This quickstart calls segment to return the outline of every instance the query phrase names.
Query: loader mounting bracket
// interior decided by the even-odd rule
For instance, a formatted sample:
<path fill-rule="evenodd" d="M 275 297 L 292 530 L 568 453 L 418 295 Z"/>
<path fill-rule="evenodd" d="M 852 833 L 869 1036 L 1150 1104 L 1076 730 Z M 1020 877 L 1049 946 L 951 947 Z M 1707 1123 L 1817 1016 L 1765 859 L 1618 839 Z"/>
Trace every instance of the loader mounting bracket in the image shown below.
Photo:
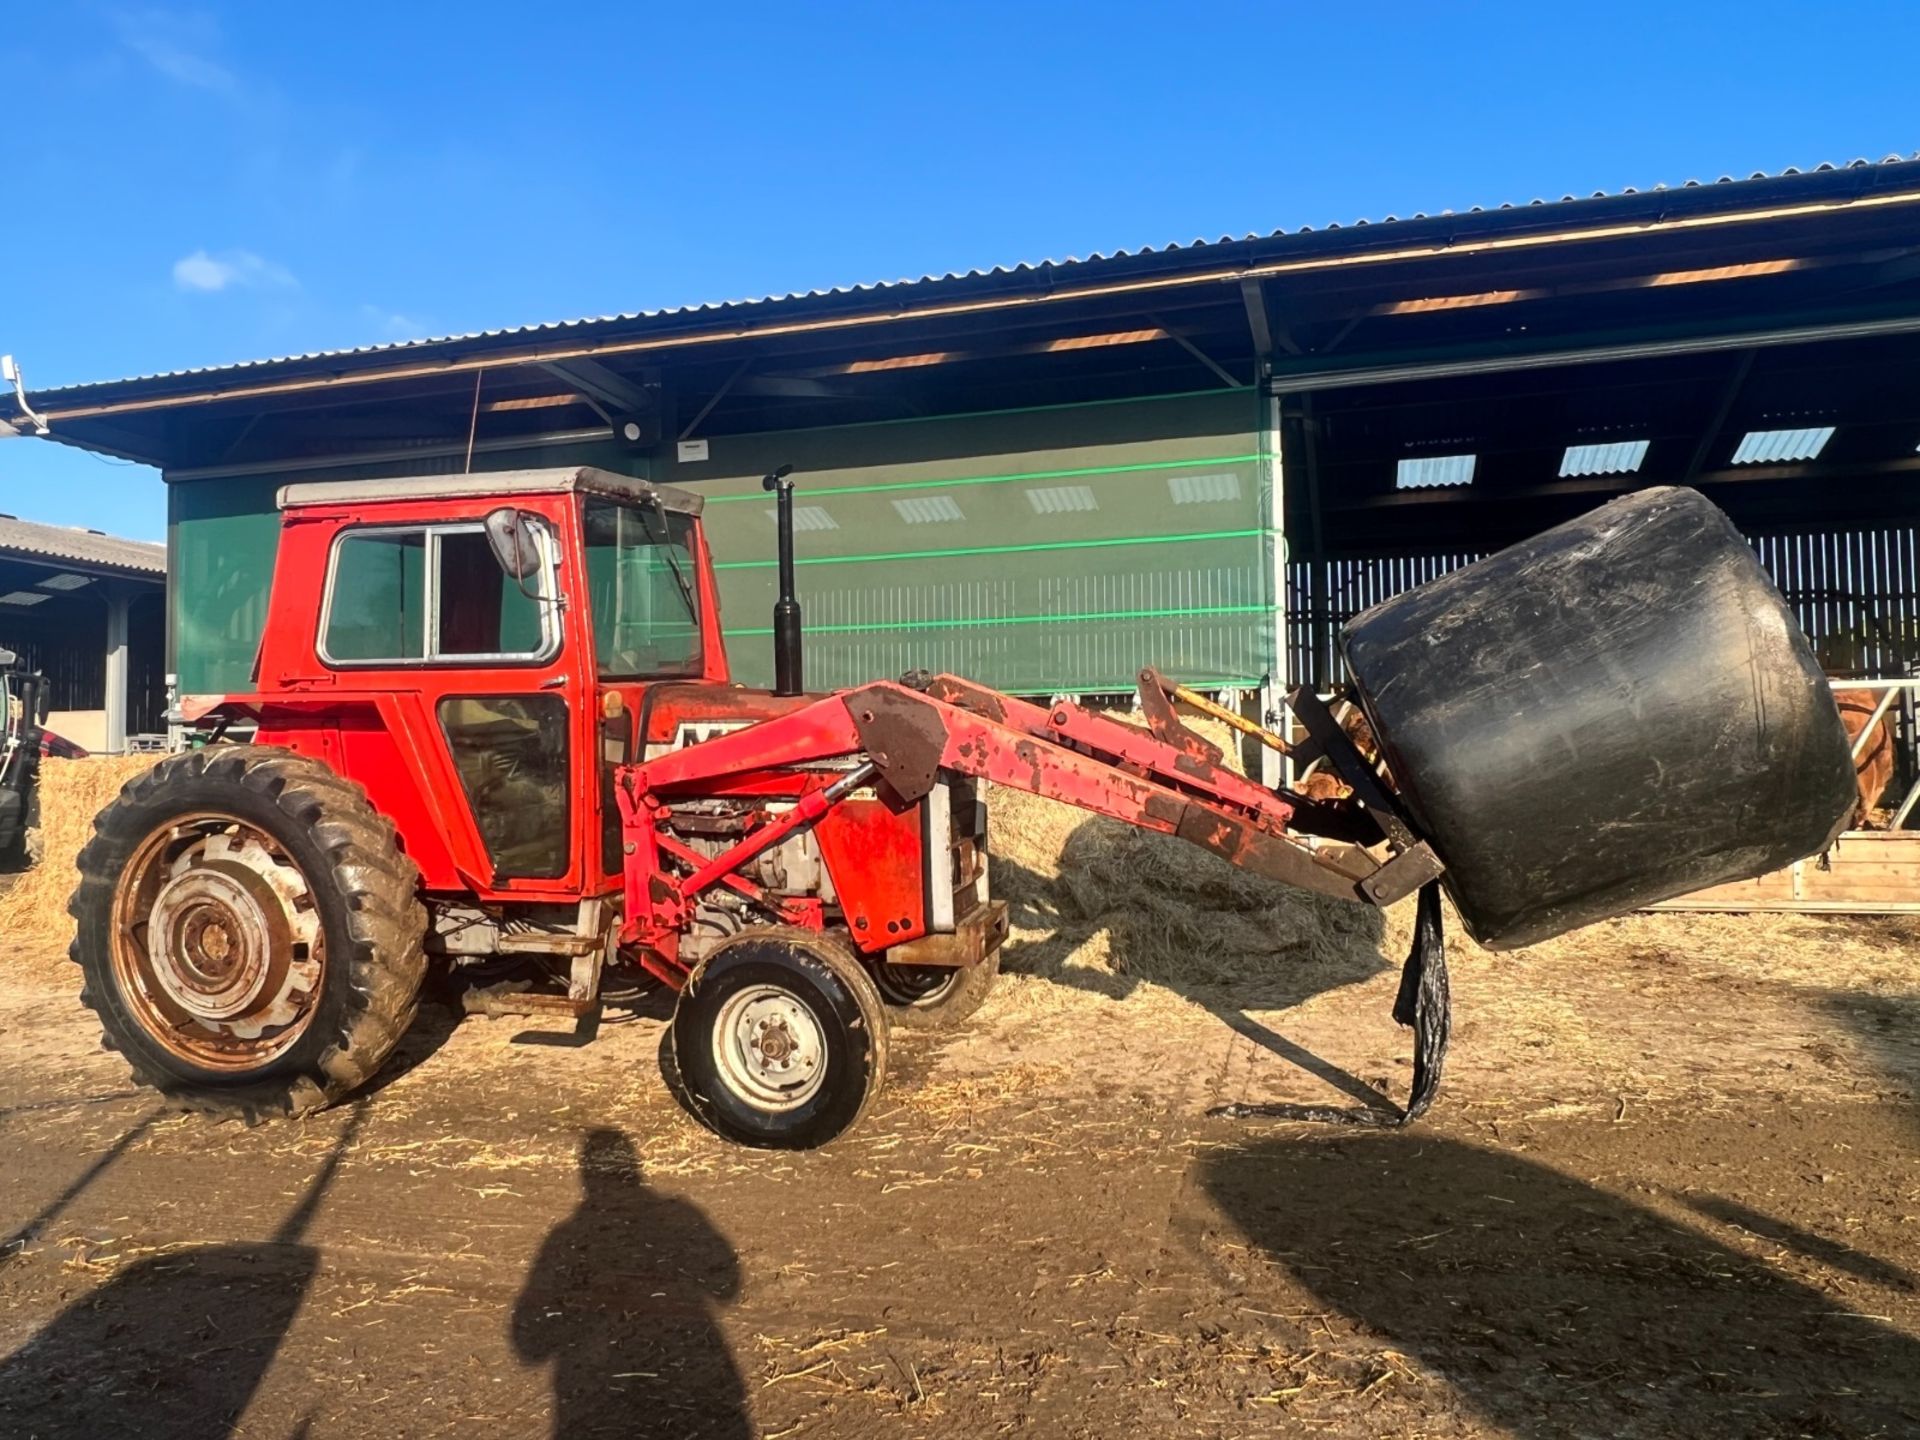
<path fill-rule="evenodd" d="M 947 736 L 935 704 L 912 691 L 871 686 L 847 696 L 848 707 L 860 742 L 882 779 L 904 803 L 915 803 L 933 790 Z"/>
<path fill-rule="evenodd" d="M 1289 692 L 1286 703 L 1308 734 L 1308 742 L 1293 747 L 1295 762 L 1308 763 L 1323 755 L 1363 806 L 1373 816 L 1388 840 L 1409 859 L 1415 850 L 1425 851 L 1434 868 L 1428 879 L 1439 873 L 1439 864 L 1403 814 L 1393 796 L 1318 695 L 1305 686 Z M 1398 893 L 1404 895 L 1419 887 L 1417 880 Z"/>

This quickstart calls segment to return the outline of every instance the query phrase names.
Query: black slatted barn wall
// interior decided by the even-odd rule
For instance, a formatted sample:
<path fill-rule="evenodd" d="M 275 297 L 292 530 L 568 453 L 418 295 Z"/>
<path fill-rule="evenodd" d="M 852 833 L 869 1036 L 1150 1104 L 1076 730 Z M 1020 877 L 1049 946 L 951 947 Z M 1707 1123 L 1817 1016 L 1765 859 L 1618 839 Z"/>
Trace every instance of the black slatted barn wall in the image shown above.
<path fill-rule="evenodd" d="M 1483 557 L 1480 553 L 1445 552 L 1428 554 L 1337 558 L 1321 562 L 1325 606 L 1314 603 L 1314 562 L 1293 563 L 1288 566 L 1288 683 L 1310 677 L 1316 689 L 1324 691 L 1344 683 L 1347 676 L 1337 648 L 1338 631 L 1347 620 L 1369 607 Z"/>
<path fill-rule="evenodd" d="M 1920 667 L 1920 526 L 1898 525 L 1855 529 L 1797 531 L 1754 537 L 1752 543 L 1830 672 L 1855 678 L 1904 676 Z M 1288 566 L 1288 683 L 1306 678 L 1323 691 L 1346 681 L 1336 644 L 1340 625 L 1369 606 L 1482 557 L 1471 552 L 1337 558 Z M 1327 597 L 1324 606 L 1314 604 L 1314 565 L 1322 566 L 1320 593 Z"/>
<path fill-rule="evenodd" d="M 1828 671 L 1854 678 L 1893 677 L 1911 674 L 1920 657 L 1920 529 L 1913 526 L 1887 526 L 1849 530 L 1807 531 L 1761 536 L 1753 541 L 1761 559 L 1785 595 Z"/>

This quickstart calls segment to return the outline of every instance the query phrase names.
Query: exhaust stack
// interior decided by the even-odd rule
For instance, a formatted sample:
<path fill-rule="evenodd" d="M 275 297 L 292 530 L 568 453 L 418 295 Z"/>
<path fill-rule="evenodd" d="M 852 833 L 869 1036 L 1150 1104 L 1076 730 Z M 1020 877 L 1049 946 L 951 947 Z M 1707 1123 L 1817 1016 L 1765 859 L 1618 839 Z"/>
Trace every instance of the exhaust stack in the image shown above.
<path fill-rule="evenodd" d="M 781 696 L 796 696 L 803 693 L 803 649 L 801 608 L 795 594 L 792 465 L 784 465 L 763 478 L 763 488 L 776 494 L 779 593 L 773 611 L 773 637 L 775 678 L 774 693 Z"/>

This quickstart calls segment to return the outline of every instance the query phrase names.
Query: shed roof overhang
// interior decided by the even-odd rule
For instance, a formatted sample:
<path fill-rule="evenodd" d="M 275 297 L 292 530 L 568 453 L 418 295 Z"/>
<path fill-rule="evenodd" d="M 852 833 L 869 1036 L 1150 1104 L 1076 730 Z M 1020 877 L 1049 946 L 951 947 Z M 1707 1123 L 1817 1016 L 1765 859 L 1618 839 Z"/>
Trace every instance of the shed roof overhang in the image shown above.
<path fill-rule="evenodd" d="M 45 571 L 164 584 L 166 576 L 166 550 L 163 545 L 120 538 L 95 531 L 23 521 L 11 515 L 0 515 L 0 560 Z"/>
<path fill-rule="evenodd" d="M 41 391 L 31 398 L 60 441 L 161 465 L 177 476 L 283 465 L 341 453 L 479 443 L 504 447 L 539 437 L 606 438 L 627 415 L 651 413 L 667 439 L 1256 384 L 1264 373 L 1296 392 L 1476 366 L 1489 374 L 1632 346 L 1795 344 L 1816 335 L 1900 333 L 1920 327 L 1920 163 L 1900 162 L 1231 241 L 693 309 L 621 316 Z"/>

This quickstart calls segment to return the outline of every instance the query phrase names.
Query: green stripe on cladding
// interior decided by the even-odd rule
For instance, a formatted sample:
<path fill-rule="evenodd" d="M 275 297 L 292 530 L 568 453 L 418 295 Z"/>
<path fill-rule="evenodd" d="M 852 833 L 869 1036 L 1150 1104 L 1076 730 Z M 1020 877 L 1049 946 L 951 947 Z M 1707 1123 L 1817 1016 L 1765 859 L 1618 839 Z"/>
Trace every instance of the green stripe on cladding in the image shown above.
<path fill-rule="evenodd" d="M 1267 533 L 1263 528 L 1075 541 L 1040 542 L 1021 544 L 796 558 L 796 565 L 821 565 L 912 560 L 1087 549 L 1103 547 L 1166 544 L 1258 537 Z M 714 569 L 721 570 L 776 567 L 777 558 L 747 561 L 716 562 Z"/>
<path fill-rule="evenodd" d="M 834 495 L 1002 484 L 1026 481 L 1197 468 L 1204 466 L 1258 461 L 1263 458 L 1258 452 L 1249 454 L 1017 473 L 1004 475 L 861 485 L 818 487 L 801 486 L 797 492 L 809 499 Z M 707 504 L 712 505 L 765 499 L 760 491 L 745 494 L 708 496 Z M 682 483 L 697 485 L 704 483 L 696 479 Z"/>
<path fill-rule="evenodd" d="M 808 634 L 861 633 L 909 630 L 975 628 L 1048 623 L 1069 623 L 1267 613 L 1271 607 L 1258 604 L 1178 609 L 1135 610 L 919 620 L 862 624 L 808 625 L 804 627 Z M 774 632 L 770 627 L 725 628 L 725 636 L 769 636 Z"/>

